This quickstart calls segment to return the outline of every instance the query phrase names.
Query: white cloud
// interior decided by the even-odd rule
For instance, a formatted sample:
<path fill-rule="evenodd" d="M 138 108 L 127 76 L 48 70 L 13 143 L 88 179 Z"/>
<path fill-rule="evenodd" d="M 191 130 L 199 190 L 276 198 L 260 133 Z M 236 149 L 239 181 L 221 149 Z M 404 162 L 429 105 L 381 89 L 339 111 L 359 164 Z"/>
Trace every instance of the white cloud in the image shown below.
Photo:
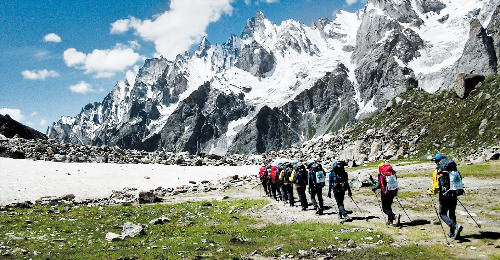
<path fill-rule="evenodd" d="M 95 49 L 91 53 L 87 54 L 80 52 L 73 48 L 67 49 L 63 55 L 66 65 L 70 67 L 73 67 L 84 70 L 86 74 L 94 74 L 94 78 L 106 78 L 113 77 L 118 72 L 124 71 L 128 68 L 144 58 L 133 50 L 141 46 L 135 41 L 131 41 L 128 45 L 118 44 L 112 49 L 107 49 L 103 50 Z"/>
<path fill-rule="evenodd" d="M 172 0 L 170 3 L 170 10 L 158 15 L 154 17 L 154 20 L 141 20 L 133 17 L 126 19 L 119 20 L 111 24 L 111 33 L 116 34 L 123 33 L 133 28 L 136 34 L 143 38 L 146 41 L 154 42 L 156 51 L 168 59 L 173 59 L 176 55 L 187 51 L 191 45 L 197 44 L 201 41 L 202 37 L 206 35 L 205 31 L 210 23 L 218 21 L 223 14 L 231 14 L 233 9 L 231 3 L 235 0 L 212 0 L 208 1 L 192 0 Z"/>
<path fill-rule="evenodd" d="M 22 110 L 16 109 L 4 108 L 0 108 L 0 114 L 4 115 L 8 114 L 11 118 L 19 122 L 24 120 L 25 118 L 21 111 Z"/>
<path fill-rule="evenodd" d="M 41 119 L 39 125 L 43 127 L 43 126 L 47 126 L 47 120 L 43 119 Z"/>
<path fill-rule="evenodd" d="M 22 75 L 24 79 L 35 80 L 44 80 L 47 78 L 54 77 L 58 77 L 59 75 L 60 74 L 53 70 L 42 69 L 44 70 L 26 70 L 21 72 Z"/>
<path fill-rule="evenodd" d="M 33 117 L 38 115 L 38 112 L 32 112 L 30 115 L 30 117 Z"/>
<path fill-rule="evenodd" d="M 62 41 L 61 37 L 54 33 L 50 33 L 44 36 L 44 41 L 47 42 L 54 42 L 58 43 Z"/>
<path fill-rule="evenodd" d="M 80 81 L 80 82 L 74 85 L 72 85 L 68 88 L 73 92 L 76 93 L 85 94 L 94 92 L 98 92 L 90 84 L 84 81 Z M 101 91 L 100 89 L 99 91 Z"/>
<path fill-rule="evenodd" d="M 354 4 L 358 2 L 358 0 L 346 0 L 346 4 L 349 5 L 350 5 Z"/>
<path fill-rule="evenodd" d="M 121 34 L 126 32 L 129 30 L 130 22 L 132 22 L 128 19 L 120 19 L 122 20 L 117 20 L 117 21 L 111 24 L 111 29 L 110 33 L 113 34 Z"/>
<path fill-rule="evenodd" d="M 64 51 L 63 56 L 65 62 L 67 66 L 71 67 L 85 62 L 86 56 L 86 54 L 79 52 L 74 48 L 71 48 Z"/>

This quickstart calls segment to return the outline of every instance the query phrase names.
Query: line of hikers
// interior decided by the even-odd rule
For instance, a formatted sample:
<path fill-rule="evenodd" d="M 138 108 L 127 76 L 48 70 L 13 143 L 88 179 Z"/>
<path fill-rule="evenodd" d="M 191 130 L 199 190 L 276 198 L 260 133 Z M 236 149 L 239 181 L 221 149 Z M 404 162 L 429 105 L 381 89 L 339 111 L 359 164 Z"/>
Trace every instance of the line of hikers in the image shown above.
<path fill-rule="evenodd" d="M 280 162 L 276 165 L 263 165 L 258 172 L 265 194 L 278 201 L 283 201 L 293 207 L 295 206 L 293 190 L 294 184 L 303 211 L 307 210 L 308 204 L 306 196 L 306 187 L 317 215 L 324 215 L 323 189 L 326 185 L 326 175 L 321 163 L 310 161 L 304 164 L 296 161 L 292 162 Z M 436 163 L 436 168 L 433 173 L 433 181 L 432 188 L 427 191 L 429 196 L 439 194 L 439 214 L 436 208 L 436 213 L 450 228 L 449 237 L 458 239 L 463 227 L 456 222 L 455 211 L 459 195 L 463 195 L 463 183 L 455 162 L 442 154 L 438 154 L 431 159 Z M 396 172 L 389 163 L 380 163 L 378 169 L 377 184 L 372 189 L 376 196 L 376 190 L 380 189 L 381 202 L 380 207 L 383 213 L 387 215 L 387 225 L 399 226 L 401 214 L 395 214 L 392 210 L 392 205 L 395 198 L 399 202 L 396 197 L 398 192 L 398 185 Z M 345 169 L 346 163 L 342 161 L 334 161 L 328 179 L 328 197 L 334 196 L 338 209 L 338 215 L 341 222 L 351 220 L 344 206 L 344 199 L 346 192 L 352 200 L 352 193 L 348 181 L 348 175 Z"/>

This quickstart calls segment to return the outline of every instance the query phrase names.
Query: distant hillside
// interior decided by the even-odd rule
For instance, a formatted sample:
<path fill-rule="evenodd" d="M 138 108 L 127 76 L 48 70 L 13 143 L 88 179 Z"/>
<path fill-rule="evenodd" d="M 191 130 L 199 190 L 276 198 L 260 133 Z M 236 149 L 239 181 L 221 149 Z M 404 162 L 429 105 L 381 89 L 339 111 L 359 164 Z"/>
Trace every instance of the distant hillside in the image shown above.
<path fill-rule="evenodd" d="M 0 134 L 1 134 L 8 138 L 11 138 L 17 135 L 22 138 L 27 139 L 47 139 L 46 135 L 33 129 L 18 122 L 13 119 L 8 115 L 0 115 Z"/>
<path fill-rule="evenodd" d="M 463 157 L 480 152 L 482 148 L 497 145 L 500 141 L 500 120 L 499 116 L 500 106 L 500 75 L 494 75 L 488 77 L 473 90 L 467 98 L 462 99 L 452 90 L 446 90 L 433 94 L 428 93 L 422 90 L 411 86 L 384 109 L 378 111 L 349 129 L 346 133 L 352 140 L 362 139 L 366 141 L 378 139 L 391 140 L 412 157 L 426 155 L 424 154 L 444 153 L 459 157 Z"/>

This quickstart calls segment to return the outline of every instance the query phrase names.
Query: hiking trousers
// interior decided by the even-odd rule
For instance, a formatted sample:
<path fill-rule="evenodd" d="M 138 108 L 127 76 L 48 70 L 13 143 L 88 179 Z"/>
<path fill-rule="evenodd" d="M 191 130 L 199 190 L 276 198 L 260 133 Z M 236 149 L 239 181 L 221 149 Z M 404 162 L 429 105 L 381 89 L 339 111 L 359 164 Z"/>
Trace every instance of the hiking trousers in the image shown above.
<path fill-rule="evenodd" d="M 388 221 L 393 221 L 395 217 L 395 215 L 392 210 L 392 204 L 395 196 L 390 194 L 381 194 L 381 202 L 383 211 L 387 216 L 388 214 Z"/>
<path fill-rule="evenodd" d="M 285 194 L 289 201 L 289 204 L 292 206 L 294 206 L 294 200 L 293 189 L 293 185 L 291 184 L 285 184 L 283 185 L 285 192 Z"/>
<path fill-rule="evenodd" d="M 269 195 L 268 186 L 268 182 L 265 178 L 263 181 L 262 179 L 262 185 L 264 189 L 264 193 L 266 194 L 267 197 Z"/>
<path fill-rule="evenodd" d="M 277 200 L 277 193 L 276 195 L 277 188 L 277 184 L 272 182 L 273 181 L 268 182 L 270 183 L 270 192 L 272 197 L 276 200 Z"/>
<path fill-rule="evenodd" d="M 322 186 L 318 185 L 319 186 L 312 186 L 310 192 L 311 190 L 310 197 L 311 195 L 311 200 L 314 207 L 317 211 L 319 210 L 323 210 L 324 206 L 322 192 Z M 316 195 L 318 200 L 317 202 L 316 200 Z M 318 204 L 319 201 L 319 206 Z"/>
<path fill-rule="evenodd" d="M 302 209 L 307 209 L 308 205 L 305 191 L 306 187 L 304 186 L 296 186 L 296 189 L 298 194 Z"/>
<path fill-rule="evenodd" d="M 455 212 L 457 204 L 457 196 L 445 196 L 441 194 L 439 194 L 439 213 L 441 218 L 448 226 L 453 227 L 456 223 L 456 217 Z"/>
<path fill-rule="evenodd" d="M 334 193 L 333 193 L 336 203 L 338 207 L 339 213 L 338 211 L 339 216 L 345 216 L 347 213 L 345 209 L 344 204 L 345 191 L 343 190 L 334 190 Z"/>

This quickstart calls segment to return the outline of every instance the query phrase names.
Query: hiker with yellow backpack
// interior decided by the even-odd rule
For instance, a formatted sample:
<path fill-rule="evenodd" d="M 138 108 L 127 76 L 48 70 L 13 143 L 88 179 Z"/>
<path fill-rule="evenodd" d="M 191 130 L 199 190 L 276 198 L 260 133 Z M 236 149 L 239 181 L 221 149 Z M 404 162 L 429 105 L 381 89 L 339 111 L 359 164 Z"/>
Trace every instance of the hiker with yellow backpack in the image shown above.
<path fill-rule="evenodd" d="M 455 212 L 459 195 L 463 195 L 463 185 L 461 176 L 457 169 L 456 163 L 451 159 L 441 154 L 437 154 L 432 159 L 436 164 L 436 168 L 433 173 L 432 182 L 433 180 L 432 187 L 426 192 L 431 196 L 437 194 L 439 195 L 439 213 L 440 217 L 450 228 L 449 237 L 455 239 L 459 239 L 463 227 L 456 222 L 456 216 Z"/>

